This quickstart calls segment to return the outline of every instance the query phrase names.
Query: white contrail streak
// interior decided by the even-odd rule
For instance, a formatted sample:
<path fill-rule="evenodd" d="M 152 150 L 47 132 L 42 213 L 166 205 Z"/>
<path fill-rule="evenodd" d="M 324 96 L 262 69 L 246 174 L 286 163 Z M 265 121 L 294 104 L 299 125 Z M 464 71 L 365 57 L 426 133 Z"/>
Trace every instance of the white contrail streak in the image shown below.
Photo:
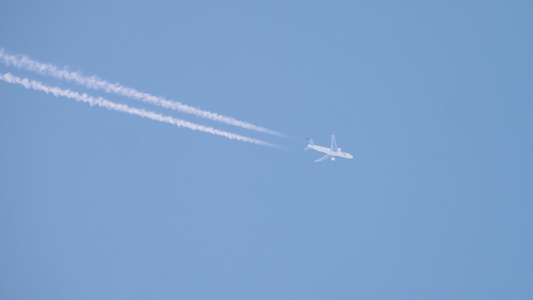
<path fill-rule="evenodd" d="M 96 98 L 86 94 L 82 94 L 66 89 L 48 86 L 40 82 L 18 77 L 10 73 L 0 74 L 0 80 L 13 84 L 17 84 L 27 88 L 52 94 L 57 97 L 60 96 L 73 99 L 79 102 L 85 102 L 92 106 L 98 106 L 113 110 L 151 119 L 156 121 L 169 123 L 180 127 L 184 127 L 193 130 L 205 132 L 240 141 L 247 142 L 259 145 L 274 147 L 280 147 L 267 142 L 212 128 L 193 123 L 172 117 L 153 112 L 127 106 L 127 105 L 115 103 L 100 97 Z"/>
<path fill-rule="evenodd" d="M 70 71 L 66 68 L 59 68 L 51 64 L 42 63 L 31 59 L 24 55 L 11 55 L 4 52 L 4 49 L 0 49 L 0 60 L 6 65 L 10 65 L 40 74 L 49 76 L 77 83 L 91 89 L 103 90 L 109 93 L 113 93 L 156 105 L 166 108 L 172 109 L 186 113 L 236 126 L 247 129 L 278 136 L 286 136 L 278 132 L 246 122 L 240 121 L 231 117 L 221 115 L 189 106 L 176 101 L 169 100 L 133 89 L 124 86 L 117 83 L 111 83 L 94 76 L 89 77 L 77 72 Z"/>

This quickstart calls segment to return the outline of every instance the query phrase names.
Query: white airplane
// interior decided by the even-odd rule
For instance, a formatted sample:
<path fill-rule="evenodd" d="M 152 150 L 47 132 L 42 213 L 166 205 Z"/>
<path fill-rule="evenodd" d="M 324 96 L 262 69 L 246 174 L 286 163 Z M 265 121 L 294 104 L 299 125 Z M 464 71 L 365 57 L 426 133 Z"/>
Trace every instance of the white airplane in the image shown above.
<path fill-rule="evenodd" d="M 331 159 L 333 162 L 335 159 L 335 157 L 341 157 L 349 159 L 354 158 L 351 154 L 344 152 L 341 151 L 341 148 L 338 148 L 335 139 L 334 134 L 332 134 L 331 137 L 331 147 L 329 148 L 321 146 L 315 145 L 312 139 L 308 139 L 308 146 L 303 150 L 307 150 L 312 149 L 321 152 L 326 153 L 326 155 L 316 160 L 315 161 L 315 162 L 319 162 L 327 159 Z"/>

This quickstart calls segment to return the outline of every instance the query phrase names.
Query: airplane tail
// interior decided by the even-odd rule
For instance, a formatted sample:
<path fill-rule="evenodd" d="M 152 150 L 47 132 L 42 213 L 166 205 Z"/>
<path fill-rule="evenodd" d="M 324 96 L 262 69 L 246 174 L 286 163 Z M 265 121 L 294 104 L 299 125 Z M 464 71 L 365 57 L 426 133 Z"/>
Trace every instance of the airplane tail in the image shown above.
<path fill-rule="evenodd" d="M 312 149 L 309 147 L 314 145 L 314 144 L 313 140 L 308 138 L 307 140 L 308 142 L 308 146 L 303 150 L 307 150 Z"/>

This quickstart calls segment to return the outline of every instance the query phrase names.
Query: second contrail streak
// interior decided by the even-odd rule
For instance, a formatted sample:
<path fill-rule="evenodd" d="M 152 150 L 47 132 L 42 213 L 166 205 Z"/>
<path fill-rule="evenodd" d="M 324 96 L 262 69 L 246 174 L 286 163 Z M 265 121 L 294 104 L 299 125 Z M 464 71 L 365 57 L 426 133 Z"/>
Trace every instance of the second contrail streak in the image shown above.
<path fill-rule="evenodd" d="M 94 76 L 89 77 L 84 75 L 79 72 L 70 71 L 65 68 L 59 68 L 51 64 L 42 63 L 31 59 L 24 55 L 12 55 L 5 53 L 3 49 L 0 49 L 0 61 L 7 65 L 12 65 L 19 68 L 45 75 L 51 76 L 56 78 L 74 82 L 92 89 L 97 89 L 139 100 L 163 107 L 172 109 L 186 113 L 236 126 L 247 129 L 278 136 L 285 136 L 278 132 L 230 117 L 207 111 L 177 102 L 143 92 L 115 83 L 111 83 Z"/>
<path fill-rule="evenodd" d="M 40 82 L 19 77 L 8 73 L 0 74 L 0 80 L 13 84 L 17 84 L 29 89 L 40 91 L 51 94 L 68 98 L 87 103 L 92 106 L 96 105 L 102 107 L 112 110 L 139 116 L 161 122 L 169 123 L 179 127 L 183 127 L 216 135 L 222 136 L 227 138 L 259 145 L 274 147 L 278 147 L 277 145 L 256 139 L 251 138 L 232 133 L 193 123 L 172 117 L 153 112 L 131 107 L 113 102 L 100 97 L 93 97 L 86 94 L 82 94 L 66 89 L 48 86 Z"/>

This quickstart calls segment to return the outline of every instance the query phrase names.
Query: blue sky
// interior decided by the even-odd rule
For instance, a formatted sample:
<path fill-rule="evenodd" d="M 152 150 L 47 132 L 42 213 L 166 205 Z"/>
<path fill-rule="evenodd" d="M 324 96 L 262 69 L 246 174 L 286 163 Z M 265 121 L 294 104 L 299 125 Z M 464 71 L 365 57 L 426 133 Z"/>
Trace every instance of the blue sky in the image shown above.
<path fill-rule="evenodd" d="M 533 295 L 532 184 L 533 120 L 533 5 L 527 1 L 333 1 L 68 1 L 4 1 L 0 6 L 0 47 L 10 54 L 24 54 L 36 60 L 76 71 L 288 134 L 289 138 L 275 137 L 168 110 L 1 64 L 0 71 L 70 89 L 282 145 L 285 150 L 253 145 L 100 108 L 0 82 L 0 298 L 11 299 L 425 299 L 530 299 Z M 321 145 L 328 145 L 330 131 L 335 132 L 339 146 L 354 155 L 354 159 L 312 163 L 321 153 L 303 150 L 308 136 Z"/>

